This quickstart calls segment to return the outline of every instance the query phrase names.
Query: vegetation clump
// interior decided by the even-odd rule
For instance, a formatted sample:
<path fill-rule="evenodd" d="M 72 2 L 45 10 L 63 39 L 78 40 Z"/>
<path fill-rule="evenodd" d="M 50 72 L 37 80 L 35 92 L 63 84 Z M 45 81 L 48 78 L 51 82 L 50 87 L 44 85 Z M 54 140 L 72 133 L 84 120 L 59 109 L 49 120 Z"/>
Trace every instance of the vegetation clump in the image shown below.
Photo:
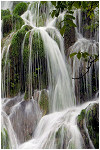
<path fill-rule="evenodd" d="M 91 148 L 91 145 L 89 144 L 89 140 L 86 132 L 84 126 L 84 122 L 86 122 L 86 127 L 87 127 L 90 138 L 92 141 L 95 148 L 98 149 L 99 147 L 99 116 L 98 118 L 99 114 L 99 109 L 97 108 L 99 108 L 98 104 L 94 104 L 93 106 L 89 105 L 86 109 L 83 109 L 77 119 L 77 123 L 79 127 L 81 133 L 85 143 L 86 148 Z"/>
<path fill-rule="evenodd" d="M 44 90 L 42 90 L 42 91 L 39 103 L 41 110 L 42 108 L 43 114 L 44 115 L 46 115 L 49 111 L 49 105 L 47 92 Z"/>
<path fill-rule="evenodd" d="M 26 11 L 28 6 L 27 3 L 23 2 L 19 3 L 15 6 L 15 7 L 13 11 L 13 14 L 16 14 L 20 16 Z"/>
<path fill-rule="evenodd" d="M 10 149 L 10 143 L 7 131 L 4 127 L 3 130 L 1 132 L 1 149 Z"/>
<path fill-rule="evenodd" d="M 19 15 L 15 14 L 13 14 L 11 15 L 9 10 L 8 9 L 6 10 L 2 10 L 2 15 L 1 16 L 3 23 L 3 36 L 5 36 L 9 33 L 13 31 L 15 31 L 21 28 L 22 26 L 23 24 L 24 26 L 24 21 L 23 20 Z"/>
<path fill-rule="evenodd" d="M 4 36 L 8 33 L 12 31 L 13 26 L 12 25 L 12 15 L 7 15 L 3 17 L 3 32 Z"/>
<path fill-rule="evenodd" d="M 86 122 L 90 137 L 93 143 L 95 148 L 98 149 L 99 147 L 99 105 L 98 104 L 94 104 L 96 105 L 92 105 L 94 106 L 92 107 L 88 110 L 86 115 L 87 121 L 88 122 Z"/>
<path fill-rule="evenodd" d="M 1 10 L 1 19 L 3 19 L 3 17 L 10 15 L 11 15 L 10 10 L 8 9 L 6 10 Z"/>
<path fill-rule="evenodd" d="M 15 95 L 20 91 L 22 86 L 21 87 L 22 81 L 21 71 L 22 63 L 22 59 L 21 61 L 22 54 L 21 50 L 22 46 L 22 44 L 24 37 L 26 33 L 30 28 L 31 27 L 28 27 L 27 25 L 25 26 L 21 29 L 17 31 L 17 32 L 13 37 L 10 48 L 10 56 L 9 54 L 10 58 L 11 72 L 10 82 L 11 80 L 10 85 L 10 91 L 11 95 Z"/>
<path fill-rule="evenodd" d="M 43 43 L 40 33 L 36 31 L 34 31 L 33 37 L 32 46 L 33 52 L 32 50 L 32 55 L 36 54 L 38 52 L 39 57 L 41 58 L 45 56 L 44 51 Z"/>

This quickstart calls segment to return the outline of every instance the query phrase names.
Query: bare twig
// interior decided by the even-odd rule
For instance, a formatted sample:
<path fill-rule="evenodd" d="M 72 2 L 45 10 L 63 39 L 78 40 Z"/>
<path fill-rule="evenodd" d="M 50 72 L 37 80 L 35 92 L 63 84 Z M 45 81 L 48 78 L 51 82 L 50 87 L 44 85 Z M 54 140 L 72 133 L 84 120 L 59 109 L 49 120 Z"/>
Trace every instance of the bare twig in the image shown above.
<path fill-rule="evenodd" d="M 89 71 L 92 65 L 95 61 L 96 59 L 97 61 L 97 59 L 99 56 L 99 54 L 96 58 L 91 61 L 89 60 L 90 65 L 88 67 L 86 72 L 81 76 L 74 78 L 74 77 L 71 79 L 80 79 L 84 77 Z"/>

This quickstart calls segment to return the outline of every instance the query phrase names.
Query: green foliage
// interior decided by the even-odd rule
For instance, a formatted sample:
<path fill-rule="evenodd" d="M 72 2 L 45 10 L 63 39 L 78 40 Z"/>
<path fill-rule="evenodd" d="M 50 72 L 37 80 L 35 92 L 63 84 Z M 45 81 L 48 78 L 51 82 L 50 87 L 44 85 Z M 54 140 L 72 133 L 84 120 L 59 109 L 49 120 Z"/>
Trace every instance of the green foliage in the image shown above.
<path fill-rule="evenodd" d="M 62 36 L 64 35 L 66 27 L 66 25 L 65 25 L 61 28 L 60 32 Z"/>
<path fill-rule="evenodd" d="M 78 122 L 82 122 L 85 116 L 86 111 L 87 110 L 83 109 L 80 114 L 79 116 L 78 114 Z"/>
<path fill-rule="evenodd" d="M 18 57 L 20 53 L 21 49 L 21 45 L 25 35 L 25 33 L 30 29 L 26 26 L 25 25 L 22 29 L 18 30 L 18 32 L 14 35 L 12 40 L 10 50 L 11 48 L 11 56 L 14 57 Z"/>
<path fill-rule="evenodd" d="M 75 51 L 74 53 L 72 53 L 70 54 L 70 58 L 71 58 L 77 54 Z"/>
<path fill-rule="evenodd" d="M 22 26 L 23 24 L 24 26 L 24 21 L 23 20 L 19 15 L 15 14 L 13 16 L 12 22 L 13 20 L 13 30 L 17 30 L 21 28 Z"/>
<path fill-rule="evenodd" d="M 54 5 L 55 9 L 54 7 L 54 11 L 53 9 L 51 13 L 50 13 L 52 17 L 58 17 L 60 12 L 66 11 L 66 15 L 67 23 L 68 24 L 70 25 L 68 26 L 75 27 L 77 26 L 73 23 L 73 19 L 75 19 L 73 15 L 73 9 L 80 9 L 85 10 L 87 11 L 87 15 L 91 20 L 94 16 L 94 11 L 96 7 L 99 7 L 99 3 L 98 1 L 92 2 L 94 1 L 60 1 L 56 2 L 52 1 L 54 2 L 51 1 L 52 5 Z M 65 31 L 65 25 L 64 25 L 61 30 L 60 32 L 62 36 L 63 35 Z"/>
<path fill-rule="evenodd" d="M 10 84 L 10 92 L 12 96 L 17 94 L 21 89 L 22 85 L 21 85 L 22 83 L 20 75 L 22 74 L 20 74 L 21 66 L 21 53 L 22 43 L 25 35 L 28 30 L 30 30 L 30 26 L 26 26 L 28 25 L 25 26 L 21 29 L 17 31 L 17 32 L 13 37 L 12 42 L 11 40 L 10 52 L 10 56 L 9 54 L 10 58 L 10 60 L 11 64 L 10 62 L 11 69 Z M 24 61 L 26 61 L 27 53 L 25 50 L 26 54 L 24 52 Z"/>
<path fill-rule="evenodd" d="M 13 9 L 13 14 L 16 14 L 20 16 L 26 11 L 28 6 L 27 3 L 23 2 L 19 3 L 16 5 L 14 11 Z"/>
<path fill-rule="evenodd" d="M 99 108 L 98 104 L 94 104 L 93 107 L 92 107 L 88 110 L 86 115 L 87 119 L 87 126 L 90 137 L 93 143 L 95 148 L 98 149 L 99 147 L 99 119 L 98 121 L 99 117 Z"/>
<path fill-rule="evenodd" d="M 4 37 L 7 33 L 11 32 L 13 26 L 12 25 L 12 15 L 7 15 L 3 17 L 3 29 Z"/>
<path fill-rule="evenodd" d="M 4 16 L 6 16 L 11 15 L 9 9 L 5 10 L 1 10 L 1 18 L 2 20 Z"/>
<path fill-rule="evenodd" d="M 47 1 L 41 1 L 41 4 L 43 4 L 47 3 Z"/>
<path fill-rule="evenodd" d="M 43 43 L 41 36 L 39 32 L 35 31 L 33 35 L 32 46 L 33 51 L 32 52 L 32 58 L 34 58 L 34 54 L 37 54 L 37 51 L 40 58 L 46 57 L 45 56 L 44 50 Z"/>
<path fill-rule="evenodd" d="M 90 57 L 92 61 L 94 59 L 95 62 L 98 61 L 99 57 L 98 59 L 98 55 L 94 54 L 92 55 L 87 52 L 82 52 L 78 51 L 80 52 L 75 52 L 70 54 L 70 58 L 71 58 L 76 55 L 78 59 L 84 58 L 85 61 L 87 61 L 89 60 Z"/>
<path fill-rule="evenodd" d="M 29 59 L 29 52 L 30 54 L 29 47 L 29 38 L 30 32 L 28 32 L 26 36 L 24 47 L 23 54 L 23 63 L 25 68 L 27 68 Z"/>
<path fill-rule="evenodd" d="M 6 129 L 4 127 L 3 130 L 1 132 L 1 149 L 10 149 L 10 145 L 9 142 L 10 144 L 8 134 Z"/>
<path fill-rule="evenodd" d="M 77 58 L 80 59 L 81 57 L 81 52 L 78 52 L 77 54 Z"/>
<path fill-rule="evenodd" d="M 57 1 L 51 1 L 52 5 L 56 6 Z"/>
<path fill-rule="evenodd" d="M 15 14 L 11 15 L 10 16 L 10 11 L 6 11 L 9 13 L 4 13 L 2 17 L 3 23 L 3 33 L 5 37 L 6 35 L 14 30 L 16 31 L 17 30 L 21 28 L 21 27 L 24 23 L 23 19 L 18 15 Z"/>
<path fill-rule="evenodd" d="M 25 34 L 25 30 L 19 30 L 14 36 L 11 43 L 11 50 L 12 52 L 11 53 L 12 57 L 18 57 L 21 47 L 21 44 L 23 40 Z"/>

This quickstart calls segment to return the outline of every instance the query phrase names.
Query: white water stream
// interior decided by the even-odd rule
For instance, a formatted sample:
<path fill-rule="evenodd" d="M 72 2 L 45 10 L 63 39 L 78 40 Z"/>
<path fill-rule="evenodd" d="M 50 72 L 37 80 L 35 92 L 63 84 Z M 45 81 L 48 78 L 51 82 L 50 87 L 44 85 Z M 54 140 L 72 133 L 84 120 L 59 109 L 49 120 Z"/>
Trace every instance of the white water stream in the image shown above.
<path fill-rule="evenodd" d="M 91 101 L 77 107 L 72 107 L 63 111 L 52 113 L 43 117 L 42 118 L 39 123 L 35 131 L 35 133 L 33 139 L 25 143 L 20 146 L 19 147 L 19 148 L 24 149 L 57 149 L 57 148 L 61 149 L 65 148 L 66 149 L 79 149 L 83 148 L 84 144 L 84 142 L 81 135 L 77 125 L 77 116 L 80 114 L 81 110 L 85 109 L 88 105 L 94 103 L 98 103 L 98 101 Z M 57 136 L 58 133 L 58 138 Z"/>

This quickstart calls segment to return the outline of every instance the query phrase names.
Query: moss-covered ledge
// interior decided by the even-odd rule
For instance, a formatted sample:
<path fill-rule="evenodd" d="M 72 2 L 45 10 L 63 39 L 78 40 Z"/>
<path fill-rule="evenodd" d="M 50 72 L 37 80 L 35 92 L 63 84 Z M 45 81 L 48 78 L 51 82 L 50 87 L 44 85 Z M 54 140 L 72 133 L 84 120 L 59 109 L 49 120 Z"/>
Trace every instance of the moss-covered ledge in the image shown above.
<path fill-rule="evenodd" d="M 86 132 L 86 130 L 84 124 L 86 124 L 86 127 L 88 131 L 89 136 L 94 146 L 94 148 L 98 149 L 99 147 L 99 104 L 95 103 L 95 104 L 90 105 L 85 109 L 82 110 L 80 114 L 79 116 L 78 114 L 77 120 L 77 124 L 79 128 L 84 141 L 84 148 L 92 149 L 90 148 L 92 148 L 90 143 L 89 140 L 88 136 Z"/>

